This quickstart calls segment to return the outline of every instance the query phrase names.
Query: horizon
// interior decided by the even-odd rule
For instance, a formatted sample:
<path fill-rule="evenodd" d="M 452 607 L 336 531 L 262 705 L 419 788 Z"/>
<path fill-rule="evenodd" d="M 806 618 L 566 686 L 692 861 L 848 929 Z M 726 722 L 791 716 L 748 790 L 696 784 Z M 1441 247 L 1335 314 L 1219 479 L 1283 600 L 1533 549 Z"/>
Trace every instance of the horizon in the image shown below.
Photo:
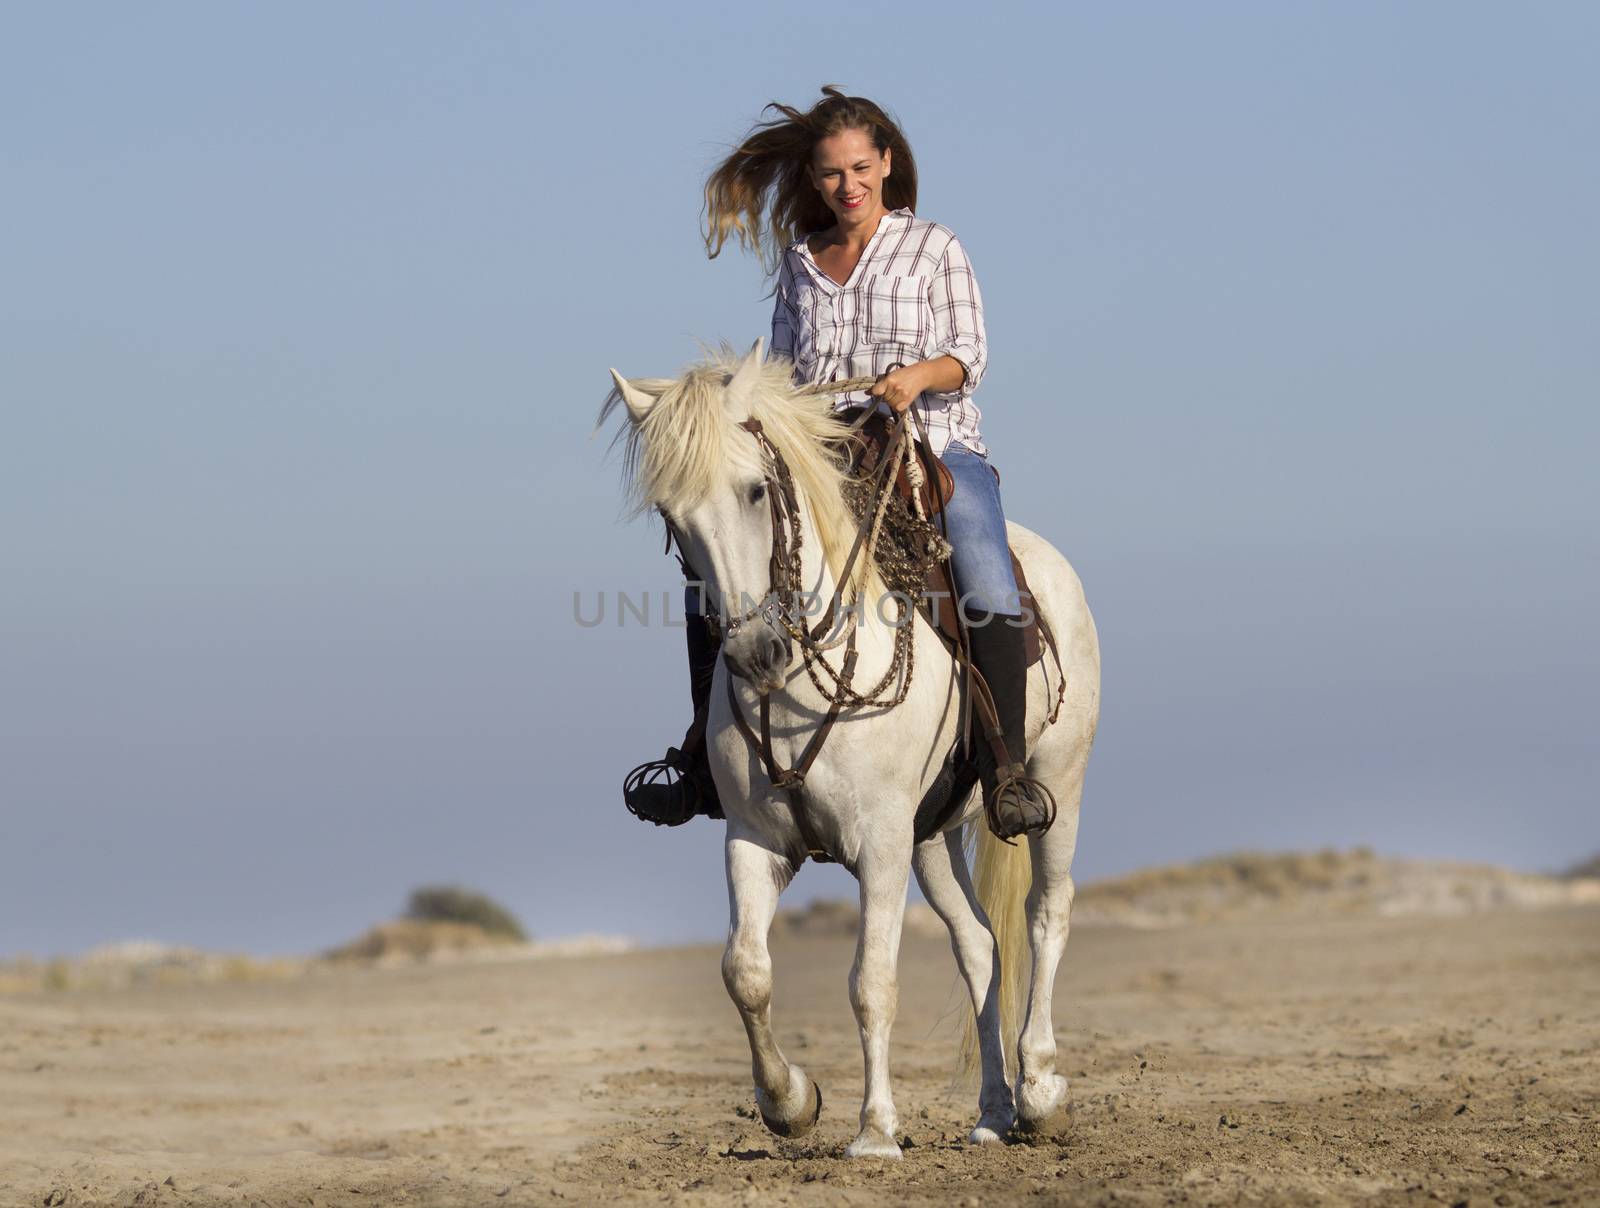
<path fill-rule="evenodd" d="M 1515 868 L 1505 865 L 1414 856 L 1395 856 L 1358 844 L 1352 847 L 1287 850 L 1236 849 L 1174 862 L 1135 867 L 1118 874 L 1077 883 L 1077 894 L 1117 887 L 1144 874 L 1167 871 L 1195 871 L 1205 867 L 1252 859 L 1369 858 L 1381 862 L 1421 865 L 1432 871 L 1456 869 L 1509 874 L 1558 882 L 1578 880 L 1600 884 L 1600 850 L 1560 870 Z M 191 951 L 208 956 L 239 955 L 261 960 L 327 959 L 336 948 L 347 945 L 374 928 L 408 919 L 403 898 L 425 886 L 415 886 L 399 899 L 401 904 L 392 914 L 373 919 L 343 939 L 313 950 L 244 950 L 237 947 L 206 948 L 170 942 L 158 936 L 133 934 L 106 939 L 74 952 L 0 952 L 0 965 L 80 959 L 106 951 L 147 944 L 171 951 Z M 627 943 L 629 950 L 653 950 L 721 944 L 721 935 L 682 936 L 653 940 L 632 933 L 613 931 L 583 931 L 546 935 L 528 927 L 524 944 L 532 949 L 559 949 L 564 945 L 586 941 Z M 776 918 L 801 915 L 819 905 L 857 905 L 850 893 L 818 893 L 807 896 L 785 896 L 780 902 Z M 913 882 L 908 893 L 907 906 L 927 905 Z M 472 885 L 454 884 L 441 887 L 476 892 Z"/>

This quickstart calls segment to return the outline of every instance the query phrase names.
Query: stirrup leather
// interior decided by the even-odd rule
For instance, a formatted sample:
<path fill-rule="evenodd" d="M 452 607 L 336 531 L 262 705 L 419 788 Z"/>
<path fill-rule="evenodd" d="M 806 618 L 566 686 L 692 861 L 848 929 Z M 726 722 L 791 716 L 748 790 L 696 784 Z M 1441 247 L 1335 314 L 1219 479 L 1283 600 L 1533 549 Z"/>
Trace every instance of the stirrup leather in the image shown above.
<path fill-rule="evenodd" d="M 1027 775 L 1024 764 L 1013 762 L 997 769 L 995 787 L 984 795 L 986 818 L 991 831 L 1004 842 L 1010 843 L 1017 837 L 1030 832 L 1043 832 L 1052 825 L 1056 817 L 1057 805 L 1052 793 L 1044 783 Z"/>

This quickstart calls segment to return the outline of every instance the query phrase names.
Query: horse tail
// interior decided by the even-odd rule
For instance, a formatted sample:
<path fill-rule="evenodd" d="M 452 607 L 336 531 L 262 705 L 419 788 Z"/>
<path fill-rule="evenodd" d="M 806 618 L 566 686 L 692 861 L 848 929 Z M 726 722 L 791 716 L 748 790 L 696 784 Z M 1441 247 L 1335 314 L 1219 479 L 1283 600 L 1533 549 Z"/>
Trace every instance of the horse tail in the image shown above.
<path fill-rule="evenodd" d="M 999 960 L 998 997 L 1003 1047 L 1009 1069 L 1014 1065 L 1030 966 L 1026 903 L 1032 880 L 1030 849 L 1026 840 L 1009 845 L 994 836 L 981 817 L 967 824 L 965 838 L 969 866 L 973 869 L 976 892 L 993 934 Z M 974 1085 L 980 1080 L 981 1064 L 975 1016 L 968 1012 L 960 1049 L 960 1077 Z"/>

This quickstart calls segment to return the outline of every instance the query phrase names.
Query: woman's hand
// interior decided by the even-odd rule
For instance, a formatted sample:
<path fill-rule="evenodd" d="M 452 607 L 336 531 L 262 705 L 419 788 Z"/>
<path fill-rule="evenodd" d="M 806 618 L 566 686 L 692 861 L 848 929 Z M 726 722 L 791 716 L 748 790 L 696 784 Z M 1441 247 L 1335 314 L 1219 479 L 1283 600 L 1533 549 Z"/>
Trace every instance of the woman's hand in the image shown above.
<path fill-rule="evenodd" d="M 881 398 L 895 413 L 904 413 L 927 387 L 926 369 L 928 362 L 919 362 L 912 365 L 902 367 L 881 375 L 867 391 L 870 396 Z"/>
<path fill-rule="evenodd" d="M 871 396 L 880 398 L 898 413 L 903 412 L 923 393 L 928 391 L 947 392 L 961 389 L 967 373 L 961 362 L 946 354 L 931 360 L 919 362 L 893 370 L 880 376 L 866 392 Z"/>

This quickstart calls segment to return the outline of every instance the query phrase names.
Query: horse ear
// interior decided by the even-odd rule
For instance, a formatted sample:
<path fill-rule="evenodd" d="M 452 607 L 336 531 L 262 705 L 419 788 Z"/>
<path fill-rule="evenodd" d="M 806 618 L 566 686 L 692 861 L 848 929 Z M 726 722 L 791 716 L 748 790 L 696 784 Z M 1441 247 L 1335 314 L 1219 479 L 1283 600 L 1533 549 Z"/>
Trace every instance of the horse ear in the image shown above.
<path fill-rule="evenodd" d="M 631 419 L 635 423 L 642 422 L 649 410 L 657 402 L 656 397 L 636 387 L 618 373 L 614 368 L 609 371 L 615 383 L 619 395 L 628 409 Z"/>
<path fill-rule="evenodd" d="M 741 406 L 746 406 L 754 390 L 762 369 L 764 341 L 758 337 L 748 354 L 743 359 L 728 382 L 727 397 L 729 402 Z"/>

